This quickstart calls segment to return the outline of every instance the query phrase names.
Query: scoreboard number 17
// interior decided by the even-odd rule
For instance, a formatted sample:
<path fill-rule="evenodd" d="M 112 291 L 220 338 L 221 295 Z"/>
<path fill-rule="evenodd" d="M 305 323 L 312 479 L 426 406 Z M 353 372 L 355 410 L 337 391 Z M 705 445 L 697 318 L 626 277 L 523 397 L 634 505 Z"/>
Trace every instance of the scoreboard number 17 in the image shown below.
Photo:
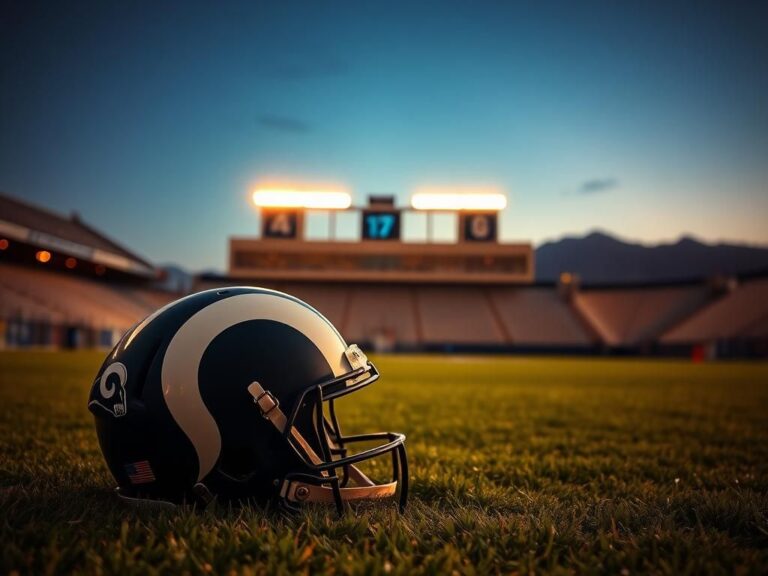
<path fill-rule="evenodd" d="M 400 216 L 399 212 L 372 211 L 364 211 L 363 216 L 363 239 L 370 240 L 395 240 L 399 239 L 400 233 Z"/>

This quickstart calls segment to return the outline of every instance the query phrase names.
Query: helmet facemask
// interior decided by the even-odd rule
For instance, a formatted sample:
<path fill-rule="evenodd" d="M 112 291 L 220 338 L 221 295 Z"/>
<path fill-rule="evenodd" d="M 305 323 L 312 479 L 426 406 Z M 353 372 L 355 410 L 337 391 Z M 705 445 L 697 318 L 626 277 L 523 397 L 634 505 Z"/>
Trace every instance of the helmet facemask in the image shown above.
<path fill-rule="evenodd" d="M 378 371 L 356 345 L 352 345 L 344 352 L 353 370 L 308 388 L 301 394 L 288 414 L 283 412 L 276 397 L 256 381 L 247 387 L 263 417 L 271 422 L 306 466 L 307 471 L 287 473 L 284 478 L 279 479 L 279 504 L 290 510 L 296 510 L 304 503 L 334 503 L 340 515 L 344 511 L 344 502 L 365 501 L 393 497 L 399 492 L 398 499 L 400 510 L 405 508 L 408 490 L 408 469 L 403 434 L 384 432 L 347 436 L 343 435 L 336 413 L 335 400 L 375 382 L 379 377 Z M 375 484 L 356 464 L 388 455 L 392 457 L 392 481 L 382 484 Z M 372 442 L 380 442 L 377 446 L 350 454 L 352 446 Z M 311 424 L 301 426 L 303 433 L 299 431 L 298 421 Z"/>

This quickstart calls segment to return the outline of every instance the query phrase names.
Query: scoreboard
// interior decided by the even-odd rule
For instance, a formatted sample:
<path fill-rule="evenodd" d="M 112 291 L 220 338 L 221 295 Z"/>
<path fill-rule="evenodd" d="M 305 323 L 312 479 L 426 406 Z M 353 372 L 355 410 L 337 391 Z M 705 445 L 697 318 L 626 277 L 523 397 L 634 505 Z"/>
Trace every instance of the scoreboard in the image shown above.
<path fill-rule="evenodd" d="M 394 196 L 370 196 L 368 206 L 356 209 L 360 215 L 361 241 L 396 242 L 401 240 L 402 214 L 406 209 L 396 207 Z M 451 210 L 442 208 L 426 212 L 428 223 L 428 237 L 430 234 L 432 213 L 436 211 L 449 212 L 458 212 L 458 238 L 460 242 L 477 243 L 498 243 L 498 212 L 481 206 L 478 210 L 471 209 Z M 304 210 L 291 206 L 282 207 L 267 206 L 261 208 L 262 223 L 261 234 L 264 239 L 300 239 L 303 232 Z"/>
<path fill-rule="evenodd" d="M 394 196 L 370 196 L 365 206 L 352 206 L 350 195 L 337 191 L 301 191 L 271 188 L 254 191 L 253 198 L 261 216 L 261 238 L 230 238 L 229 268 L 231 277 L 276 281 L 285 280 L 391 282 L 478 283 L 533 282 L 533 251 L 530 243 L 500 243 L 498 212 L 506 206 L 506 198 L 499 194 L 422 193 L 413 195 L 410 207 L 397 206 Z M 335 241 L 336 214 L 340 209 L 357 215 L 360 232 L 359 241 Z M 305 218 L 309 211 L 328 212 L 329 240 L 304 240 Z M 457 243 L 435 242 L 432 235 L 434 216 L 439 213 L 455 215 Z M 426 242 L 402 241 L 405 213 L 419 213 L 426 218 Z"/>

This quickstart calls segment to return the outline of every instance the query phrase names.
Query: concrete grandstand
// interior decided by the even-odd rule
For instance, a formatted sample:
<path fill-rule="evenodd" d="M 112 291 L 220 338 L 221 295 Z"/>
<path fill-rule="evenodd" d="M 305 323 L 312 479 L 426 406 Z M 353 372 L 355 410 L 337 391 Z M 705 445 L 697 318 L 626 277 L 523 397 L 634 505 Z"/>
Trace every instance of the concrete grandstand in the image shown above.
<path fill-rule="evenodd" d="M 311 304 L 329 318 L 348 340 L 381 351 L 443 351 L 668 354 L 707 357 L 768 355 L 768 277 L 762 276 L 646 285 L 581 286 L 566 273 L 560 283 L 534 284 L 532 253 L 527 245 L 473 244 L 433 246 L 393 242 L 358 244 L 258 238 L 231 240 L 229 274 L 197 276 L 194 290 L 236 285 L 258 285 L 291 293 Z M 74 216 L 68 218 L 0 194 L 0 347 L 111 347 L 123 332 L 159 307 L 182 295 L 156 289 L 157 268 Z"/>
<path fill-rule="evenodd" d="M 721 294 L 706 281 L 685 285 L 586 287 L 567 295 L 559 285 L 495 286 L 456 285 L 448 287 L 423 285 L 269 282 L 257 282 L 263 286 L 295 294 L 325 314 L 349 340 L 381 350 L 654 354 L 706 357 L 725 356 L 765 356 L 768 331 L 768 314 L 763 303 L 768 301 L 768 280 L 745 280 L 729 294 Z M 252 284 L 252 280 L 207 274 L 197 279 L 197 289 Z M 730 315 L 731 307 L 739 309 L 740 315 Z"/>
<path fill-rule="evenodd" d="M 0 348 L 35 347 L 73 348 L 82 347 L 111 347 L 128 328 L 158 307 L 171 301 L 175 296 L 152 288 L 158 272 L 153 266 L 82 221 L 76 214 L 68 218 L 4 195 L 0 195 Z"/>

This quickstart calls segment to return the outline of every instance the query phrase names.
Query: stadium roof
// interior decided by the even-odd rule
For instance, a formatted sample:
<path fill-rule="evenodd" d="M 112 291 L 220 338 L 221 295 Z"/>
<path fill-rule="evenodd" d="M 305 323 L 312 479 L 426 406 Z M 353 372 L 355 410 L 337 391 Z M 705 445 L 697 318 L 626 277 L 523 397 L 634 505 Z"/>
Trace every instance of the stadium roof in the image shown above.
<path fill-rule="evenodd" d="M 25 243 L 68 254 L 129 273 L 150 277 L 154 277 L 156 273 L 154 266 L 105 236 L 82 221 L 77 214 L 72 214 L 69 218 L 4 194 L 0 192 L 0 235 Z"/>

